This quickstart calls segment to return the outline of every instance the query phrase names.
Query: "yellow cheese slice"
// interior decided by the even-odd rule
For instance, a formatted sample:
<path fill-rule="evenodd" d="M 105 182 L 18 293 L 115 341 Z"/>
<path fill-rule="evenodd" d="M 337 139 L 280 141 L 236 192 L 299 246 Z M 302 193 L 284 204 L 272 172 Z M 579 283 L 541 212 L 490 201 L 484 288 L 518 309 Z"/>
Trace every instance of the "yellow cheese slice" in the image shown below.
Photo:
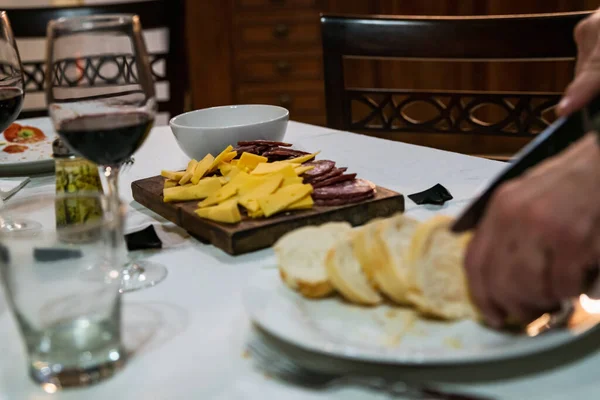
<path fill-rule="evenodd" d="M 233 200 L 228 200 L 217 206 L 200 209 L 196 210 L 196 214 L 201 217 L 215 221 L 220 222 L 233 224 L 241 221 L 241 215 L 237 205 L 237 201 Z"/>
<path fill-rule="evenodd" d="M 221 187 L 219 180 L 215 178 L 206 178 L 196 185 L 191 184 L 163 189 L 164 202 L 172 202 L 183 201 L 198 200 L 206 198 L 217 192 Z"/>
<path fill-rule="evenodd" d="M 260 205 L 257 211 L 249 211 L 247 212 L 249 217 L 254 218 L 259 218 L 264 217 L 264 213 L 263 212 L 261 208 L 260 210 Z"/>
<path fill-rule="evenodd" d="M 229 163 L 221 163 L 219 166 L 219 170 L 223 176 L 226 176 L 231 172 L 234 167 Z"/>
<path fill-rule="evenodd" d="M 295 177 L 291 177 L 287 178 L 284 179 L 281 185 L 283 187 L 289 186 L 293 184 L 299 184 L 303 183 L 303 178 L 296 176 Z"/>
<path fill-rule="evenodd" d="M 254 176 L 250 175 L 248 179 L 240 186 L 238 192 L 240 196 L 246 195 L 261 185 L 267 180 L 268 176 Z"/>
<path fill-rule="evenodd" d="M 243 171 L 239 171 L 232 179 L 217 192 L 213 195 L 198 204 L 202 208 L 211 206 L 220 203 L 233 197 L 238 193 L 238 189 L 251 179 L 255 179 Z M 227 177 L 230 178 L 231 174 Z"/>
<path fill-rule="evenodd" d="M 308 171 L 314 168 L 314 166 L 299 166 L 294 168 L 296 174 L 299 176 Z"/>
<path fill-rule="evenodd" d="M 194 159 L 193 159 L 189 161 L 186 171 L 184 175 L 179 182 L 179 185 L 184 185 L 190 182 L 193 176 L 195 170 L 198 163 L 198 161 Z"/>
<path fill-rule="evenodd" d="M 243 152 L 239 160 L 238 166 L 242 167 L 247 167 L 251 170 L 252 170 L 259 164 L 268 162 L 268 158 L 261 156 L 245 152 Z"/>
<path fill-rule="evenodd" d="M 264 198 L 258 199 L 260 206 L 266 217 L 270 217 L 272 215 L 284 210 L 289 206 L 312 192 L 313 189 L 311 185 L 305 184 L 298 184 L 292 185 L 280 189 L 276 192 Z"/>
<path fill-rule="evenodd" d="M 185 173 L 185 171 L 174 171 L 162 170 L 161 172 L 161 176 L 165 177 L 165 178 L 179 182 L 181 180 Z"/>
<path fill-rule="evenodd" d="M 193 184 L 197 184 L 205 176 L 208 171 L 214 160 L 214 158 L 211 154 L 207 154 L 197 165 L 194 171 L 191 181 Z"/>
<path fill-rule="evenodd" d="M 227 177 L 221 176 L 223 177 L 218 177 L 219 181 L 220 181 L 221 185 L 227 185 L 225 184 L 229 183 L 229 178 Z"/>
<path fill-rule="evenodd" d="M 254 212 L 258 211 L 260 207 L 257 200 L 265 197 L 275 192 L 279 187 L 284 177 L 280 175 L 274 175 L 264 179 L 262 183 L 254 188 L 254 189 L 243 195 L 241 195 L 238 201 L 240 205 L 244 206 L 248 210 Z"/>
<path fill-rule="evenodd" d="M 293 166 L 290 164 L 284 164 L 285 166 L 281 169 L 275 172 L 266 175 L 268 176 L 277 174 L 282 176 L 284 179 L 291 178 L 296 178 L 298 177 Z"/>
<path fill-rule="evenodd" d="M 234 197 L 237 193 L 237 188 L 235 185 L 231 185 L 231 182 L 226 185 L 222 187 L 204 200 L 197 205 L 201 208 L 212 206 L 223 202 Z"/>
<path fill-rule="evenodd" d="M 291 159 L 287 160 L 279 161 L 282 163 L 297 163 L 302 164 L 311 160 L 317 156 L 320 152 L 316 152 L 316 153 L 306 155 Z"/>
<path fill-rule="evenodd" d="M 233 148 L 230 144 L 226 149 L 221 152 L 214 160 L 212 164 L 207 171 L 211 172 L 215 171 L 221 163 L 232 151 Z"/>
<path fill-rule="evenodd" d="M 230 178 L 230 183 L 227 185 L 232 185 L 238 189 L 243 186 L 247 183 L 253 180 L 257 179 L 257 177 L 250 176 L 249 174 L 244 171 L 238 171 L 233 177 L 230 172 L 230 175 L 227 177 Z"/>
<path fill-rule="evenodd" d="M 313 208 L 314 204 L 314 202 L 311 196 L 309 195 L 308 195 L 303 198 L 293 203 L 287 207 L 286 206 L 286 210 L 300 210 L 309 209 Z"/>
<path fill-rule="evenodd" d="M 233 160 L 229 163 L 233 166 L 237 166 L 239 162 L 239 158 L 238 160 Z"/>
<path fill-rule="evenodd" d="M 249 215 L 253 214 L 251 213 L 256 213 L 260 211 L 261 211 L 262 214 L 262 211 L 258 202 L 258 200 L 254 199 L 245 199 L 241 200 L 238 200 L 239 204 L 243 206 L 246 210 Z"/>
<path fill-rule="evenodd" d="M 221 164 L 226 163 L 230 163 L 237 155 L 237 151 L 231 151 L 225 155 L 221 161 Z"/>
<path fill-rule="evenodd" d="M 294 168 L 299 167 L 301 164 L 291 163 L 287 164 L 283 163 L 262 163 L 257 165 L 255 169 L 250 173 L 253 175 L 264 175 L 278 172 L 285 169 L 286 167 L 290 165 Z"/>
<path fill-rule="evenodd" d="M 164 183 L 164 188 L 170 188 L 178 186 L 178 182 L 174 180 L 166 179 Z"/>
<path fill-rule="evenodd" d="M 227 177 L 231 180 L 236 177 L 237 174 L 241 172 L 241 170 L 236 166 L 232 166 L 230 171 L 227 175 Z"/>

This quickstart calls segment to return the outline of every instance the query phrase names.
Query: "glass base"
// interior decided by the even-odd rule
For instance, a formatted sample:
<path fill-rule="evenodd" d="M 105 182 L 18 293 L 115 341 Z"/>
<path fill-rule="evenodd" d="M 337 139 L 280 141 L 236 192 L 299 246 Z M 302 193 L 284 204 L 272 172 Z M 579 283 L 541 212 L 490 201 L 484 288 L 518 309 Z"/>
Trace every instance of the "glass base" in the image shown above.
<path fill-rule="evenodd" d="M 39 222 L 25 219 L 21 219 L 17 220 L 7 219 L 0 222 L 0 231 L 7 233 L 19 232 L 20 233 L 33 233 L 40 230 L 42 226 Z"/>
<path fill-rule="evenodd" d="M 95 384 L 111 377 L 125 365 L 126 357 L 126 352 L 122 349 L 114 349 L 111 353 L 112 357 L 118 359 L 115 361 L 110 361 L 94 366 L 86 368 L 63 368 L 60 364 L 49 366 L 43 362 L 43 366 L 37 367 L 35 363 L 30 366 L 30 375 L 34 381 L 42 385 L 42 389 L 48 393 L 53 393 L 63 388 L 87 386 Z"/>
<path fill-rule="evenodd" d="M 122 272 L 122 278 L 120 292 L 123 293 L 130 292 L 154 286 L 166 278 L 168 271 L 163 265 L 154 262 L 146 261 L 135 261 L 127 265 Z"/>

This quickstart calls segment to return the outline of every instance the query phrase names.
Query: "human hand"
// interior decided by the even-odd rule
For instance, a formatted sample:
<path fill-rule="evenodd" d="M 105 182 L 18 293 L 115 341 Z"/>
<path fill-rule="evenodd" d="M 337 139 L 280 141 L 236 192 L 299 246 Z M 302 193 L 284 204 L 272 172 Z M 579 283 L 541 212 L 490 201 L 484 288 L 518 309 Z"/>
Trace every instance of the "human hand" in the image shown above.
<path fill-rule="evenodd" d="M 507 320 L 522 323 L 527 323 L 559 305 L 561 300 L 582 293 L 584 277 L 588 267 L 600 259 L 600 147 L 594 134 L 588 134 L 559 155 L 546 161 L 519 178 L 508 182 L 498 189 L 476 231 L 467 251 L 465 265 L 473 300 L 482 312 L 487 323 L 496 328 L 503 326 Z"/>
<path fill-rule="evenodd" d="M 600 94 L 600 8 L 596 12 L 579 23 L 575 29 L 574 36 L 578 49 L 575 78 L 567 88 L 564 95 L 557 108 L 557 113 L 561 116 L 569 115 L 573 112 L 578 110 L 591 101 L 596 95 Z"/>

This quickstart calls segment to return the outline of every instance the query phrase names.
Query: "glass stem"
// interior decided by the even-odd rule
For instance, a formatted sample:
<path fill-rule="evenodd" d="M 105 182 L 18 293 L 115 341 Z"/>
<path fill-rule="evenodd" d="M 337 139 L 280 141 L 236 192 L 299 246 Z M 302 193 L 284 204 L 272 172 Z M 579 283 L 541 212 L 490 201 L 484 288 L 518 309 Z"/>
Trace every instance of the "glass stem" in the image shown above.
<path fill-rule="evenodd" d="M 115 200 L 117 205 L 119 201 L 119 195 L 118 184 L 120 168 L 119 166 L 103 166 L 103 173 L 107 181 L 107 196 L 114 202 Z"/>
<path fill-rule="evenodd" d="M 117 215 L 121 216 L 118 220 L 119 225 L 118 228 L 118 235 L 121 237 L 114 238 L 115 242 L 115 245 L 122 242 L 121 238 L 124 233 L 124 216 L 122 216 L 120 208 L 121 204 L 120 203 L 118 187 L 119 173 L 119 167 L 109 166 L 102 166 L 102 172 L 106 179 L 107 183 L 106 193 L 109 204 L 109 210 Z"/>
<path fill-rule="evenodd" d="M 111 205 L 109 207 L 119 213 L 118 207 L 120 207 L 119 187 L 118 189 L 120 166 L 102 166 L 102 172 L 106 179 L 107 185 L 107 196 Z M 123 268 L 123 275 L 130 276 L 137 273 L 137 269 L 133 263 L 126 254 L 127 251 L 126 246 L 123 250 L 126 262 Z M 118 231 L 118 235 L 123 236 L 124 234 L 124 217 L 120 221 L 120 225 Z M 115 243 L 124 243 L 116 238 L 117 242 Z"/>
<path fill-rule="evenodd" d="M 107 195 L 116 207 L 118 207 L 120 203 L 118 184 L 120 170 L 120 166 L 106 166 L 102 169 L 107 182 Z M 143 273 L 144 269 L 134 261 L 128 257 L 123 269 L 123 275 L 130 279 Z M 120 231 L 122 236 L 124 233 L 124 221 L 121 221 Z"/>

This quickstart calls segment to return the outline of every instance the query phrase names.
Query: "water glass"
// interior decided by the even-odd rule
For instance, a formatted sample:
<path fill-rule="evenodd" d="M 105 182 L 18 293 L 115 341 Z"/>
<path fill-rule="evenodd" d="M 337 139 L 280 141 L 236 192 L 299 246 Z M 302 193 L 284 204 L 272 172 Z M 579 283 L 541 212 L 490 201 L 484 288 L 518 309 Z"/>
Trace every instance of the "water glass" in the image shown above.
<path fill-rule="evenodd" d="M 36 195 L 7 203 L 0 211 L 0 274 L 7 301 L 15 317 L 27 351 L 29 374 L 50 393 L 62 387 L 88 385 L 110 376 L 124 363 L 125 355 L 121 342 L 121 303 L 119 294 L 120 276 L 124 245 L 120 227 L 123 208 L 99 193 Z"/>

